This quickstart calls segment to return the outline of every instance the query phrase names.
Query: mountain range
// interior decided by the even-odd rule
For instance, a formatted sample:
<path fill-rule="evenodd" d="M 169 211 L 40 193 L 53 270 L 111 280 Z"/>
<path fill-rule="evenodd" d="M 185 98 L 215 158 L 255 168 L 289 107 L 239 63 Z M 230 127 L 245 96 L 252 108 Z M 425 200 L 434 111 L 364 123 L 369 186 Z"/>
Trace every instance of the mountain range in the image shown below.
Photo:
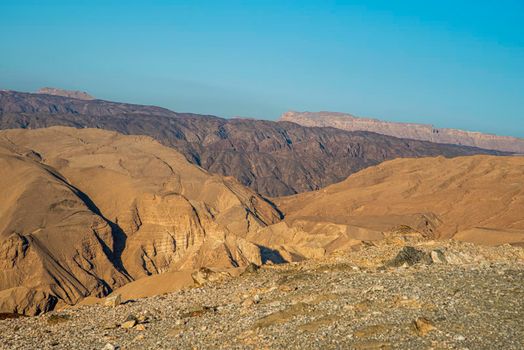
<path fill-rule="evenodd" d="M 0 96 L 0 128 L 0 159 L 0 315 L 35 315 L 112 295 L 149 296 L 204 282 L 213 276 L 236 275 L 261 265 L 303 261 L 354 252 L 368 245 L 415 238 L 427 241 L 450 240 L 486 245 L 524 246 L 524 157 L 478 148 L 405 139 L 362 131 L 346 131 L 331 127 L 306 127 L 295 123 L 223 118 L 173 112 L 162 108 L 51 95 L 1 91 Z"/>
<path fill-rule="evenodd" d="M 397 157 L 458 156 L 480 154 L 504 154 L 503 152 L 456 145 L 443 144 L 393 137 L 365 131 L 347 131 L 334 128 L 308 127 L 285 121 L 278 122 L 247 119 L 222 119 L 214 116 L 175 112 L 159 107 L 136 105 L 97 100 L 84 100 L 62 96 L 5 91 L 0 91 L 0 129 L 25 128 L 33 129 L 59 125 L 80 128 L 98 128 L 116 131 L 123 134 L 151 136 L 164 145 L 175 148 L 191 162 L 211 172 L 226 176 L 233 176 L 241 183 L 264 195 L 272 197 L 299 193 L 318 189 L 337 182 L 362 169 Z"/>
<path fill-rule="evenodd" d="M 384 121 L 376 119 L 357 117 L 350 114 L 331 112 L 286 112 L 280 118 L 281 121 L 287 121 L 310 127 L 332 127 L 349 131 L 366 131 L 403 138 L 449 144 L 462 145 L 522 154 L 524 154 L 524 139 L 520 138 L 453 129 L 445 128 L 437 128 L 433 125 L 412 123 L 404 123 Z"/>

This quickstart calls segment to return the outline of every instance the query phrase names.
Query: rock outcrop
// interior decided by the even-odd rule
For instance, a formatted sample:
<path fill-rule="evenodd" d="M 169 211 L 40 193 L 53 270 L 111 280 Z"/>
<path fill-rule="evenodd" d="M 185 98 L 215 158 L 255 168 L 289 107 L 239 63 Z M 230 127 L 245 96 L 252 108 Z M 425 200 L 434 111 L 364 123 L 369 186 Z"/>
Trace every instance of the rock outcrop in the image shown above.
<path fill-rule="evenodd" d="M 124 136 L 110 131 L 56 127 L 37 130 L 10 130 L 0 132 L 0 267 L 0 312 L 34 314 L 51 309 L 58 303 L 72 304 L 87 296 L 103 296 L 128 282 L 144 276 L 175 270 L 212 266 L 217 267 L 246 266 L 250 263 L 261 264 L 261 248 L 244 239 L 248 234 L 280 220 L 280 215 L 271 204 L 233 179 L 210 174 L 198 167 L 187 162 L 183 155 L 145 136 Z"/>
<path fill-rule="evenodd" d="M 67 90 L 48 87 L 45 87 L 40 89 L 36 92 L 39 94 L 45 94 L 49 95 L 60 96 L 84 100 L 91 100 L 95 99 L 94 97 L 90 95 L 86 92 L 73 90 Z"/>
<path fill-rule="evenodd" d="M 177 149 L 191 162 L 204 168 L 210 172 L 226 176 L 233 176 L 241 183 L 264 195 L 271 196 L 287 195 L 319 189 L 342 180 L 353 173 L 386 160 L 402 157 L 418 157 L 443 155 L 448 157 L 477 154 L 501 154 L 497 152 L 467 147 L 401 139 L 367 132 L 351 132 L 329 128 L 311 128 L 288 122 L 278 122 L 244 119 L 224 119 L 216 117 L 173 112 L 159 107 L 134 105 L 97 100 L 87 101 L 57 96 L 4 91 L 0 95 L 0 129 L 25 128 L 41 128 L 58 125 L 107 129 L 125 134 L 148 135 L 165 145 Z"/>
<path fill-rule="evenodd" d="M 349 131 L 367 131 L 401 138 L 428 141 L 432 142 L 450 144 L 472 146 L 487 149 L 524 154 L 524 139 L 513 137 L 496 135 L 455 129 L 437 128 L 432 125 L 424 124 L 391 122 L 374 119 L 357 117 L 349 114 L 330 112 L 285 112 L 279 120 L 284 121 L 293 122 L 304 126 L 315 127 L 332 127 Z"/>

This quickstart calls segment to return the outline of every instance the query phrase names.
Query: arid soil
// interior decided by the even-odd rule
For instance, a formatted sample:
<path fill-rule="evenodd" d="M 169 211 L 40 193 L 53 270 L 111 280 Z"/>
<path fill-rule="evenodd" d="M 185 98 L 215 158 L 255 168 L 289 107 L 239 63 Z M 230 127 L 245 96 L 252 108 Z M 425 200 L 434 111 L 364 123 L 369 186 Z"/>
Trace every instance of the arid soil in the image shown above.
<path fill-rule="evenodd" d="M 0 320 L 1 349 L 233 349 L 461 349 L 521 349 L 524 345 L 524 286 L 524 249 L 506 245 L 498 247 L 481 247 L 466 243 L 422 240 L 419 236 L 398 235 L 386 241 L 368 244 L 356 251 L 336 254 L 328 258 L 281 265 L 270 265 L 244 272 L 238 277 L 226 277 L 214 282 L 202 281 L 203 285 L 163 295 L 137 300 L 123 300 L 123 304 L 113 307 L 100 300 L 99 304 L 59 310 L 37 317 L 24 317 Z"/>
<path fill-rule="evenodd" d="M 524 157 L 505 157 L 473 156 L 452 158 L 396 159 L 362 171 L 341 182 L 317 191 L 276 199 L 276 203 L 286 216 L 286 221 L 295 226 L 308 227 L 325 223 L 329 223 L 367 229 L 378 233 L 390 230 L 396 225 L 407 225 L 432 238 L 449 238 L 455 236 L 462 240 L 476 239 L 477 244 L 498 244 L 507 243 L 524 244 Z"/>

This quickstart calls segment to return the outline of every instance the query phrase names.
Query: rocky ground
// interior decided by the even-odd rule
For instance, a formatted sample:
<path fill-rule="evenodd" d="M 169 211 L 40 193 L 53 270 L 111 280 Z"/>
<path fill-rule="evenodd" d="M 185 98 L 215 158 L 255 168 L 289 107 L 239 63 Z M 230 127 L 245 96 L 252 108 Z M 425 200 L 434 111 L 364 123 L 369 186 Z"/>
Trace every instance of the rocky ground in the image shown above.
<path fill-rule="evenodd" d="M 0 321 L 1 349 L 8 349 L 245 349 L 395 349 L 523 349 L 524 342 L 524 249 L 507 246 L 488 248 L 453 242 L 389 240 L 382 243 L 365 245 L 358 251 L 334 255 L 325 260 L 266 266 L 243 273 L 240 277 L 205 283 L 199 287 L 159 296 L 124 303 L 115 307 L 103 305 L 85 306 L 57 311 L 37 317 L 7 318 Z"/>

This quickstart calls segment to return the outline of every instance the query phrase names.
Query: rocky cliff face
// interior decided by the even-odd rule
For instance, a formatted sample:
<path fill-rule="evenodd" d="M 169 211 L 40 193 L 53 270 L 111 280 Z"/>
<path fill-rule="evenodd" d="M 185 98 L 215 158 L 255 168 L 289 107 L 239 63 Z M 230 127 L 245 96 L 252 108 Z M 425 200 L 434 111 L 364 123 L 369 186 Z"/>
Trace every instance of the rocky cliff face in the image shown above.
<path fill-rule="evenodd" d="M 264 195 L 279 196 L 315 190 L 342 180 L 354 172 L 389 159 L 400 157 L 453 156 L 477 154 L 497 154 L 501 153 L 467 147 L 401 139 L 367 132 L 351 132 L 329 128 L 311 128 L 292 123 L 242 119 L 228 120 L 216 117 L 173 112 L 159 107 L 134 105 L 97 100 L 87 101 L 57 96 L 0 91 L 0 129 L 21 128 L 40 128 L 57 125 L 97 128 L 112 130 L 125 134 L 148 135 L 165 145 L 177 149 L 191 162 L 220 175 L 233 176 L 241 183 Z"/>
<path fill-rule="evenodd" d="M 0 250 L 0 312 L 35 314 L 52 309 L 57 304 L 73 304 L 87 295 L 102 296 L 134 279 L 153 274 L 182 269 L 193 269 L 205 266 L 221 267 L 244 266 L 249 263 L 262 264 L 261 248 L 247 241 L 247 235 L 280 220 L 280 214 L 265 200 L 233 179 L 209 174 L 204 170 L 187 162 L 183 155 L 145 136 L 123 136 L 110 131 L 57 127 L 37 130 L 12 130 L 0 132 Z"/>
<path fill-rule="evenodd" d="M 439 143 L 462 145 L 522 154 L 524 154 L 524 139 L 512 137 L 503 136 L 453 129 L 437 128 L 432 125 L 409 123 L 388 122 L 374 119 L 356 117 L 349 114 L 330 112 L 287 112 L 282 115 L 280 121 L 287 121 L 310 127 L 334 127 L 342 130 L 355 131 L 368 131 L 402 138 L 427 141 Z"/>

